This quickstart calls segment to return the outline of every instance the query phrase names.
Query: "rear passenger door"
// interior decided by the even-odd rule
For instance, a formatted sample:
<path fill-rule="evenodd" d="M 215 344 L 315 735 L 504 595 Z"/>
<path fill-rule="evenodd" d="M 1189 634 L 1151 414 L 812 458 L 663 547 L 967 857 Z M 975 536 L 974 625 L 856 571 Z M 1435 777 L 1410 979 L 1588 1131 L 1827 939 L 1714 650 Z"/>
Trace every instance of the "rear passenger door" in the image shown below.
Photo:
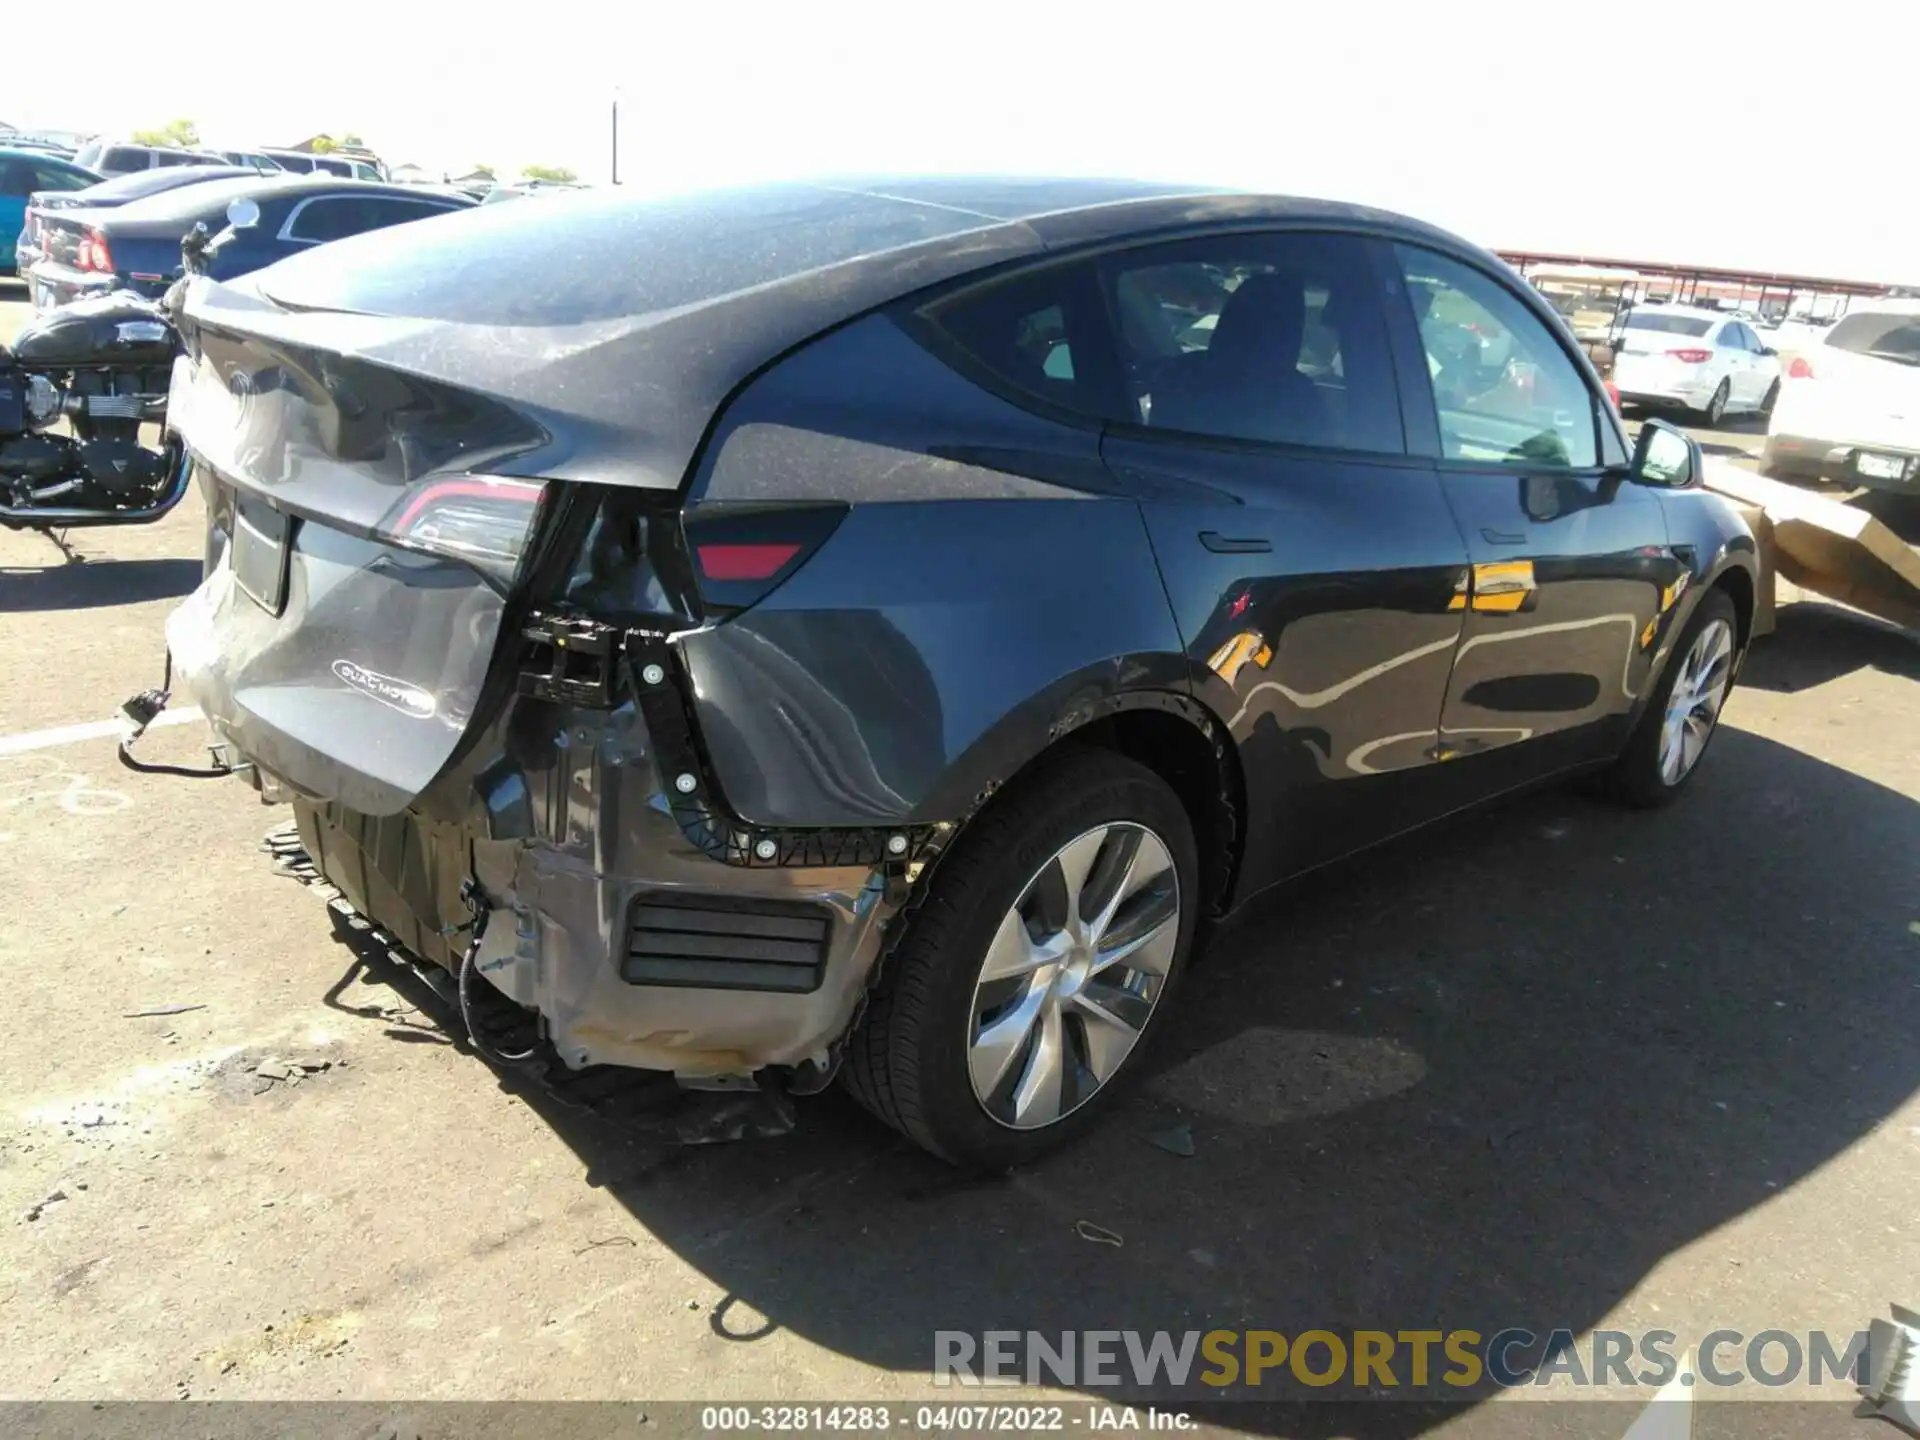
<path fill-rule="evenodd" d="M 1441 723 L 1441 753 L 1478 778 L 1475 789 L 1498 789 L 1616 751 L 1647 679 L 1662 607 L 1676 597 L 1682 568 L 1668 547 L 1664 511 L 1651 491 L 1628 480 L 1623 436 L 1561 336 L 1522 298 L 1516 282 L 1451 256 L 1405 245 L 1395 247 L 1406 290 L 1392 318 L 1402 345 L 1418 355 L 1412 373 L 1427 376 L 1429 412 L 1421 424 L 1472 561 L 1472 588 L 1462 599 L 1465 625 Z"/>
<path fill-rule="evenodd" d="M 1385 291 L 1398 285 L 1372 241 L 1335 233 L 1263 233 L 1214 236 L 1119 251 L 1097 265 L 1119 352 L 1123 407 L 1101 442 L 1104 461 L 1139 497 L 1187 654 L 1193 686 L 1237 742 L 1247 790 L 1242 894 L 1449 809 L 1436 764 L 1439 716 L 1464 615 L 1454 600 L 1464 590 L 1467 554 L 1429 458 L 1410 456 L 1384 316 Z"/>

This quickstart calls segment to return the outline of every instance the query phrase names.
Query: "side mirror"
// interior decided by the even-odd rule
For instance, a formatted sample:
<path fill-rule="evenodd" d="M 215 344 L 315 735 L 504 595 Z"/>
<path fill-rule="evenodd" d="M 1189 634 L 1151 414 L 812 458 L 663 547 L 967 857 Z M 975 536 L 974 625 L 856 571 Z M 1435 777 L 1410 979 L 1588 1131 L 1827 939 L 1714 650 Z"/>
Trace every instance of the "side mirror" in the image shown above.
<path fill-rule="evenodd" d="M 261 214 L 259 204 L 251 198 L 242 197 L 231 201 L 226 210 L 226 217 L 229 225 L 236 229 L 250 228 L 258 223 Z"/>
<path fill-rule="evenodd" d="M 1703 476 L 1703 457 L 1698 443 L 1682 431 L 1664 421 L 1649 419 L 1643 423 L 1636 445 L 1632 465 L 1632 477 L 1636 482 L 1654 487 L 1679 489 L 1697 484 Z"/>

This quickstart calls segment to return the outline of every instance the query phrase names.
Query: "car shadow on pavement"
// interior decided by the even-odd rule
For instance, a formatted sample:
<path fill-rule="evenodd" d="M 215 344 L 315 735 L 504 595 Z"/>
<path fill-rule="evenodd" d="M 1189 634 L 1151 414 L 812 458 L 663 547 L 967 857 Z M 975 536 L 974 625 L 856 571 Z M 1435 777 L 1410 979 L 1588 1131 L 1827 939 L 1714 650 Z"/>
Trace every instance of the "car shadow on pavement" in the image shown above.
<path fill-rule="evenodd" d="M 119 606 L 184 596 L 201 582 L 202 562 L 181 558 L 167 558 L 61 564 L 37 568 L 11 567 L 0 569 L 0 612 L 60 611 Z"/>
<path fill-rule="evenodd" d="M 1865 667 L 1920 681 L 1920 638 L 1877 620 L 1821 603 L 1804 601 L 1779 608 L 1774 634 L 1756 640 L 1741 669 L 1739 685 L 1783 693 L 1805 691 Z"/>
<path fill-rule="evenodd" d="M 939 1331 L 1236 1330 L 1571 1329 L 1591 1327 L 1668 1256 L 1790 1188 L 1863 1137 L 1920 1087 L 1920 986 L 1913 983 L 1912 872 L 1920 808 L 1909 798 L 1769 740 L 1724 727 L 1687 798 L 1661 814 L 1626 813 L 1559 789 L 1392 846 L 1266 898 L 1224 930 L 1193 972 L 1135 1091 L 1080 1145 L 1008 1178 L 963 1175 L 915 1151 L 834 1093 L 803 1102 L 789 1138 L 697 1149 L 669 1147 L 621 1120 L 573 1111 L 518 1077 L 502 1077 L 581 1159 L 584 1183 L 608 1190 L 654 1238 L 704 1273 L 725 1298 L 707 1313 L 714 1334 L 745 1347 L 779 1330 L 924 1385 Z M 1485 1384 L 1446 1406 L 1311 1404 L 1276 1413 L 1191 1382 L 1178 1398 L 1204 1417 L 1250 1430 L 1413 1436 L 1457 1416 Z M 1805 1250 L 1771 1251 L 1755 1263 L 1818 1271 L 1826 1237 L 1809 1235 Z M 385 966 L 407 999 L 458 1026 L 417 976 Z M 1622 1433 L 1632 1413 L 1579 1406 L 1596 1433 Z M 1147 1398 L 1129 1385 L 1098 1399 Z"/>

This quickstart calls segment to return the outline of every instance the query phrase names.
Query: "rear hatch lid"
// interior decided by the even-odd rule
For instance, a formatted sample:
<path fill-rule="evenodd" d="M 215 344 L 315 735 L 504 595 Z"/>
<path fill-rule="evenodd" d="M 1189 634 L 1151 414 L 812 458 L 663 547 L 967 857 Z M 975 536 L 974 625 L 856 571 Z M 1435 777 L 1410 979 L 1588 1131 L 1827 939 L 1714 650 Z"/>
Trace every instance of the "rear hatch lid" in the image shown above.
<path fill-rule="evenodd" d="M 175 673 L 219 731 L 245 755 L 302 791 L 376 815 L 399 812 L 429 784 L 477 714 L 514 578 L 546 493 L 540 482 L 492 474 L 490 463 L 540 443 L 541 427 L 498 403 L 346 356 L 252 336 L 201 330 L 197 355 L 176 364 L 168 422 L 184 439 L 209 511 L 206 578 L 167 624 Z"/>

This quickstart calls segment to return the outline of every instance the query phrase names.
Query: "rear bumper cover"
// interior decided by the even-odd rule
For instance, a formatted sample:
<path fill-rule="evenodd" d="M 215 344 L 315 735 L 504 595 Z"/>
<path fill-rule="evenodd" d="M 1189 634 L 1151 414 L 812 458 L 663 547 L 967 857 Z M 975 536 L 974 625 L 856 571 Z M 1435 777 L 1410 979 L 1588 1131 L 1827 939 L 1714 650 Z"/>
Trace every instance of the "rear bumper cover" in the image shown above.
<path fill-rule="evenodd" d="M 1920 494 L 1920 450 L 1899 446 L 1866 444 L 1781 433 L 1768 436 L 1764 452 L 1765 463 L 1792 469 L 1801 469 L 1880 491 L 1901 494 Z M 1855 465 L 1855 456 L 1862 451 L 1875 455 L 1903 457 L 1908 461 L 1906 476 L 1901 480 L 1860 474 Z"/>
<path fill-rule="evenodd" d="M 1622 402 L 1655 405 L 1677 404 L 1691 409 L 1704 410 L 1711 399 L 1715 386 L 1710 383 L 1675 383 L 1656 388 L 1617 386 Z"/>

